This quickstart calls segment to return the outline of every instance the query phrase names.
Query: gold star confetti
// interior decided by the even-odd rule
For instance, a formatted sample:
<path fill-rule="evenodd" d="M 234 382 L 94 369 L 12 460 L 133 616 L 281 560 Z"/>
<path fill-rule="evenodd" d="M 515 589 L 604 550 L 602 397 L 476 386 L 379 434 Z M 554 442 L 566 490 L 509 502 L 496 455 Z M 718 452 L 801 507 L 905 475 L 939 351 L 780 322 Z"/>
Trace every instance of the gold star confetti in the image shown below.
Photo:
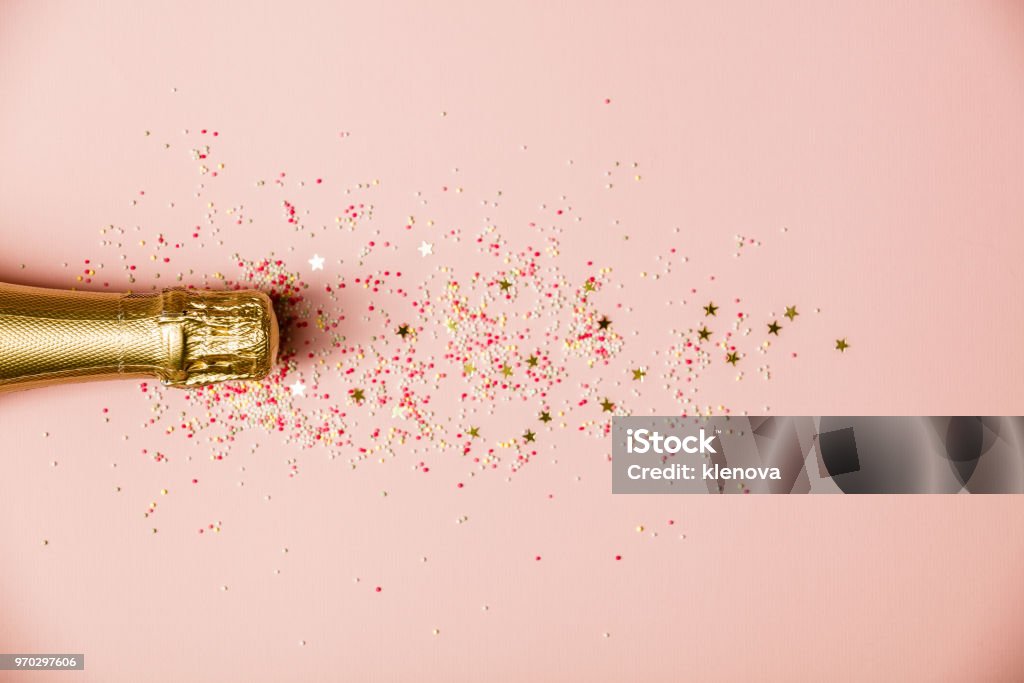
<path fill-rule="evenodd" d="M 642 381 L 647 374 L 644 368 L 640 367 L 632 370 L 632 375 L 633 375 L 632 379 L 635 381 Z"/>
<path fill-rule="evenodd" d="M 792 322 L 799 314 L 797 310 L 796 306 L 788 306 L 784 314 Z"/>
<path fill-rule="evenodd" d="M 498 283 L 502 292 L 507 291 L 511 288 L 512 284 L 510 281 L 503 279 Z"/>
<path fill-rule="evenodd" d="M 603 412 L 611 412 L 615 409 L 615 405 L 609 398 L 604 398 L 600 404 L 602 408 Z"/>
<path fill-rule="evenodd" d="M 611 320 L 606 316 L 602 316 L 602 318 L 598 321 L 598 325 L 599 329 L 603 330 L 607 330 L 611 324 Z"/>
<path fill-rule="evenodd" d="M 537 366 L 539 361 L 538 357 L 532 354 L 526 361 L 527 365 L 532 368 Z"/>
<path fill-rule="evenodd" d="M 477 438 L 480 436 L 480 432 L 479 427 L 473 426 L 466 430 L 466 434 L 472 438 Z"/>
<path fill-rule="evenodd" d="M 705 312 L 705 316 L 717 316 L 717 311 L 719 307 L 712 302 L 709 303 L 709 304 L 703 307 Z"/>
<path fill-rule="evenodd" d="M 730 352 L 727 356 L 726 361 L 734 366 L 735 366 L 739 359 L 738 353 L 734 352 Z"/>
<path fill-rule="evenodd" d="M 777 336 L 779 332 L 782 328 L 777 321 L 774 321 L 768 325 L 768 330 L 769 334 L 773 334 Z"/>
<path fill-rule="evenodd" d="M 710 337 L 712 333 L 705 325 L 701 330 L 698 330 L 699 340 L 702 341 L 707 341 Z"/>
<path fill-rule="evenodd" d="M 404 339 L 411 334 L 411 330 L 408 324 L 403 324 L 397 329 L 396 334 L 397 334 Z"/>
<path fill-rule="evenodd" d="M 540 414 L 538 419 L 543 423 L 549 423 L 552 419 L 549 411 L 542 411 Z"/>
<path fill-rule="evenodd" d="M 362 403 L 365 398 L 365 394 L 363 388 L 359 388 L 352 390 L 351 395 L 352 399 L 357 403 Z"/>
<path fill-rule="evenodd" d="M 835 344 L 835 348 L 841 352 L 845 352 L 846 349 L 850 346 L 847 341 L 845 337 L 841 339 L 837 339 Z"/>
<path fill-rule="evenodd" d="M 526 443 L 530 443 L 535 441 L 535 434 L 532 430 L 528 430 L 524 433 L 523 438 Z"/>

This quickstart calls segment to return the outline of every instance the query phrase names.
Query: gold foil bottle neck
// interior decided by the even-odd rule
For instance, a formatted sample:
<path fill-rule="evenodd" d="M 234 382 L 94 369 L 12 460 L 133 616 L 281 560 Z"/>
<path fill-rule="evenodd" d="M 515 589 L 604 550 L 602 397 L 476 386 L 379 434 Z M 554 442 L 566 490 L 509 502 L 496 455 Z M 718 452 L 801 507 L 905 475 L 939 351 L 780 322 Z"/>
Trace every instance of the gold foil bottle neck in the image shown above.
<path fill-rule="evenodd" d="M 269 296 L 257 291 L 212 291 L 171 288 L 159 292 L 122 294 L 68 291 L 0 284 L 0 392 L 56 383 L 133 376 L 153 376 L 169 386 L 190 387 L 231 380 L 256 380 L 267 376 L 276 360 L 279 340 L 278 325 Z"/>

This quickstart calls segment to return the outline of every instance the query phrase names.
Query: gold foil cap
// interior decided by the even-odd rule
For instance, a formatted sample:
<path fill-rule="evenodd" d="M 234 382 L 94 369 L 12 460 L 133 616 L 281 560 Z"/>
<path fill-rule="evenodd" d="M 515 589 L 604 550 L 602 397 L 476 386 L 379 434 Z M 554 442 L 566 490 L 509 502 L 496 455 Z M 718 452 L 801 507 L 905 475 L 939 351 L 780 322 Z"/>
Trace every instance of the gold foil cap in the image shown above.
<path fill-rule="evenodd" d="M 163 308 L 158 322 L 167 351 L 168 366 L 158 373 L 163 383 L 170 386 L 188 387 L 233 380 L 257 380 L 266 377 L 276 361 L 279 339 L 277 320 L 269 297 L 261 292 L 249 290 L 227 292 L 179 289 L 166 289 L 161 293 Z"/>
<path fill-rule="evenodd" d="M 231 380 L 258 380 L 269 374 L 278 353 L 278 324 L 269 298 L 258 290 L 210 291 L 176 288 L 144 293 L 114 293 L 59 290 L 0 283 L 0 393 L 67 382 L 153 376 L 170 386 L 189 387 Z"/>

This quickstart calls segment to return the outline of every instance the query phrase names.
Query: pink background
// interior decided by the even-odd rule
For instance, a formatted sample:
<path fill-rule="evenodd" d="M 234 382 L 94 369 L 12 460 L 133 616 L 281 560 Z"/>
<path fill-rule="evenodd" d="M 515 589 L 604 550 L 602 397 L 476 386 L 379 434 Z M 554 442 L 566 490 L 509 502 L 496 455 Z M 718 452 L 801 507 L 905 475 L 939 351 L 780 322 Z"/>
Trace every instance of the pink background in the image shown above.
<path fill-rule="evenodd" d="M 752 352 L 735 371 L 719 361 L 700 377 L 700 403 L 758 414 L 1023 414 L 1020 263 L 1024 246 L 1024 6 L 1019 2 L 537 3 L 59 3 L 6 1 L 0 14 L 0 282 L 76 287 L 86 258 L 103 269 L 91 288 L 128 289 L 125 263 L 138 262 L 137 285 L 204 284 L 210 275 L 273 252 L 314 286 L 353 272 L 365 239 L 393 239 L 395 247 L 366 259 L 425 282 L 443 265 L 458 267 L 478 227 L 494 221 L 516 245 L 531 221 L 556 223 L 551 208 L 566 206 L 559 266 L 574 283 L 603 265 L 615 269 L 602 300 L 626 341 L 607 368 L 573 364 L 565 405 L 590 381 L 636 414 L 677 411 L 659 374 L 669 330 L 697 325 L 706 299 L 750 312 L 756 332 L 794 303 L 802 312 L 763 360 Z M 577 423 L 603 415 L 572 413 L 541 434 L 538 457 L 513 476 L 493 471 L 457 491 L 466 463 L 434 451 L 429 479 L 413 472 L 421 453 L 353 469 L 259 431 L 222 467 L 210 463 L 204 444 L 187 445 L 144 427 L 153 404 L 128 380 L 0 395 L 0 652 L 85 652 L 85 673 L 0 674 L 0 680 L 176 681 L 383 680 L 1019 680 L 1024 526 L 1020 497 L 611 497 L 605 440 L 578 434 Z M 209 219 L 212 201 L 222 233 L 164 265 L 148 260 L 158 233 L 176 240 Z M 344 189 L 374 206 L 373 219 L 353 233 L 321 229 L 347 200 Z M 537 426 L 532 403 L 477 416 L 486 433 Z M 200 129 L 217 130 L 218 177 L 201 176 L 190 154 Z M 297 233 L 280 219 L 282 199 L 299 205 L 315 236 Z M 138 455 L 157 447 L 173 458 L 165 469 Z M 242 206 L 251 223 L 229 228 L 227 209 Z M 626 372 L 639 364 L 650 371 L 640 391 Z M 303 473 L 289 480 L 283 462 L 302 457 Z M 215 519 L 223 532 L 199 537 L 195 529 Z M 464 245 L 444 240 L 442 231 L 464 228 Z M 309 272 L 314 252 L 328 258 L 324 272 Z M 736 258 L 736 234 L 757 240 Z M 422 239 L 436 245 L 431 258 L 415 252 Z M 160 501 L 158 517 L 142 517 L 149 501 Z M 832 348 L 840 336 L 852 344 L 844 355 Z M 771 381 L 756 370 L 770 361 Z"/>

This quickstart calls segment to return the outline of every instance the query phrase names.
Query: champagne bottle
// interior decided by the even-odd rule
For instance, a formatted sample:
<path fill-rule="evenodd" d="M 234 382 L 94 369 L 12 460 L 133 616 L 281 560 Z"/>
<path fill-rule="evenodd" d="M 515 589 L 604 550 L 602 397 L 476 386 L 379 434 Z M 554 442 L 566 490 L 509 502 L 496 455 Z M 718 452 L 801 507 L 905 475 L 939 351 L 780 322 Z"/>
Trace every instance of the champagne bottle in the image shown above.
<path fill-rule="evenodd" d="M 261 379 L 268 374 L 276 359 L 278 343 L 278 325 L 269 297 L 258 291 L 211 291 L 171 288 L 149 293 L 116 293 L 69 291 L 0 283 L 0 393 L 66 382 L 152 376 L 169 386 L 190 387 L 231 380 Z"/>

